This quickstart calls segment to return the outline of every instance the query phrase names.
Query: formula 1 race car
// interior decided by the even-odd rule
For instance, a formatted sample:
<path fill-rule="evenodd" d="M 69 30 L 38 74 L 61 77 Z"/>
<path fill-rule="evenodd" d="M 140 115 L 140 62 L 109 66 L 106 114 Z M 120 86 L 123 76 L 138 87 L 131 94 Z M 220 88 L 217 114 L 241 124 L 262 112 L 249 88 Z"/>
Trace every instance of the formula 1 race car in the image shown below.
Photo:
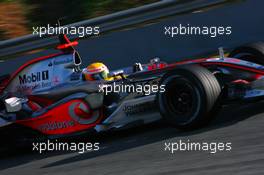
<path fill-rule="evenodd" d="M 205 125 L 210 121 L 223 104 L 240 101 L 246 101 L 261 100 L 264 96 L 264 43 L 257 43 L 240 47 L 232 51 L 226 58 L 221 48 L 218 58 L 206 58 L 182 61 L 170 64 L 163 62 L 156 58 L 145 64 L 138 64 L 115 71 L 110 72 L 108 76 L 115 77 L 110 80 L 84 81 L 80 67 L 82 62 L 78 53 L 74 48 L 75 42 L 70 42 L 65 35 L 60 37 L 61 43 L 58 48 L 63 52 L 35 59 L 25 64 L 11 75 L 1 76 L 0 95 L 0 131 L 1 137 L 11 141 L 16 140 L 22 141 L 45 137 L 50 138 L 64 137 L 68 135 L 83 133 L 91 130 L 99 132 L 118 129 L 122 129 L 156 121 L 161 119 L 169 124 L 181 129 L 194 129 Z"/>

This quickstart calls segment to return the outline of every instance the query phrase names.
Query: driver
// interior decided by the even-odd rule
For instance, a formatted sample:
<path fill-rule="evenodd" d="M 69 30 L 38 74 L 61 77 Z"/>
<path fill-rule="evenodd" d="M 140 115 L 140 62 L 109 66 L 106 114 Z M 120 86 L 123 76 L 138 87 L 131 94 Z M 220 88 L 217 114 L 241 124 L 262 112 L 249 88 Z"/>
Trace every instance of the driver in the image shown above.
<path fill-rule="evenodd" d="M 113 80 L 113 77 L 109 77 L 109 70 L 106 65 L 102 64 L 104 63 L 97 62 L 95 63 L 93 63 L 88 66 L 86 67 L 88 68 L 83 69 L 83 71 L 84 79 L 89 81 L 102 80 L 110 81 Z"/>
<path fill-rule="evenodd" d="M 100 62 L 96 62 L 89 65 L 85 68 L 83 69 L 82 73 L 84 78 L 82 79 L 89 81 L 102 80 L 109 81 L 122 79 L 122 75 L 116 74 L 118 75 L 111 75 L 109 74 L 109 70 L 106 65 Z M 141 63 L 135 63 L 132 68 L 132 69 L 134 73 L 143 70 Z"/>

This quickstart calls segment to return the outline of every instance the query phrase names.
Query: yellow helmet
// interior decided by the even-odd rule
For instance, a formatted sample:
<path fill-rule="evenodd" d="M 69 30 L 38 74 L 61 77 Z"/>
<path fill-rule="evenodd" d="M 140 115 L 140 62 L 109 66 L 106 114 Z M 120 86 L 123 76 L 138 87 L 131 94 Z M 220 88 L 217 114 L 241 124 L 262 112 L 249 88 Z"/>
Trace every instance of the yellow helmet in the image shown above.
<path fill-rule="evenodd" d="M 85 80 L 91 80 L 89 81 L 98 80 L 107 80 L 108 78 L 109 70 L 103 63 L 97 62 L 95 63 L 93 63 L 88 66 L 83 71 L 83 75 L 84 73 Z"/>

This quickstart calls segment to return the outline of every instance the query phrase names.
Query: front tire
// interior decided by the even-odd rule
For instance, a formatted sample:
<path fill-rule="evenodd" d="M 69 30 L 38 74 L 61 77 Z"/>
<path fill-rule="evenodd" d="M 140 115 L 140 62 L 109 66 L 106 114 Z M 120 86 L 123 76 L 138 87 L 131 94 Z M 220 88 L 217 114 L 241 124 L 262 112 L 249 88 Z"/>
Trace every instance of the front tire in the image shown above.
<path fill-rule="evenodd" d="M 239 47 L 233 50 L 229 55 L 229 57 L 234 58 L 235 58 L 251 62 L 256 63 L 262 65 L 264 65 L 264 43 L 262 42 L 256 42 L 258 43 L 254 43 Z"/>
<path fill-rule="evenodd" d="M 160 82 L 160 85 L 165 85 L 165 92 L 159 92 L 157 95 L 157 99 L 159 106 L 160 112 L 164 120 L 168 123 L 180 129 L 194 129 L 202 126 L 208 123 L 212 118 L 215 113 L 219 107 L 219 101 L 221 92 L 221 88 L 219 83 L 215 76 L 208 70 L 202 67 L 194 65 L 189 65 L 188 67 L 184 67 L 178 68 L 164 75 Z"/>

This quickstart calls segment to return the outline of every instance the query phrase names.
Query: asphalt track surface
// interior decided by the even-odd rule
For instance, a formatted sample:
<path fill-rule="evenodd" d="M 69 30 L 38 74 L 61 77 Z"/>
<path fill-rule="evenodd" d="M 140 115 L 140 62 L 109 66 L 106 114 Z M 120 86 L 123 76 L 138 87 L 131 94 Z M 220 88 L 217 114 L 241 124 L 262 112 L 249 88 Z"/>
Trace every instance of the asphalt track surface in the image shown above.
<path fill-rule="evenodd" d="M 100 150 L 96 152 L 87 152 L 83 154 L 67 152 L 53 152 L 42 154 L 29 151 L 19 151 L 12 155 L 1 158 L 0 163 L 0 174 L 84 174 L 240 174 L 254 174 L 259 175 L 264 173 L 264 142 L 263 138 L 264 112 L 263 106 L 264 102 L 259 102 L 254 104 L 225 106 L 208 127 L 198 130 L 190 132 L 181 132 L 175 129 L 160 123 L 157 123 L 128 130 L 89 136 L 84 139 L 100 142 Z M 225 20 L 233 23 L 237 29 L 240 25 L 240 30 L 237 30 L 238 34 L 235 33 L 232 39 L 225 38 L 203 42 L 199 41 L 195 42 L 177 43 L 175 41 L 168 41 L 168 45 L 161 38 L 160 42 L 168 46 L 173 42 L 178 46 L 183 45 L 179 51 L 179 57 L 190 54 L 198 53 L 200 49 L 211 49 L 221 43 L 221 40 L 228 45 L 232 45 L 251 41 L 264 39 L 263 9 L 264 1 L 253 0 L 244 2 L 240 4 L 233 4 L 208 11 L 195 14 L 190 14 L 176 17 L 169 20 L 173 21 L 190 20 L 197 21 L 197 18 L 203 17 L 208 20 L 207 16 L 216 20 L 223 20 L 220 16 L 225 18 Z M 173 154 L 163 150 L 165 142 L 179 142 L 179 140 L 195 142 L 232 142 L 232 150 L 218 152 L 214 154 L 204 151 L 178 151 Z M 141 45 L 134 45 L 136 49 L 131 47 L 130 53 L 126 50 L 129 45 L 123 43 L 123 49 L 117 54 L 114 46 L 106 44 L 101 46 L 106 49 L 113 58 L 119 58 L 126 54 L 136 58 L 142 53 L 145 59 L 156 54 L 160 54 L 160 56 L 172 56 L 171 48 L 162 50 L 163 44 L 157 49 L 156 44 L 150 45 L 142 45 L 145 41 L 142 40 Z M 113 67 L 123 65 L 135 61 L 127 59 L 123 61 L 116 59 L 108 60 L 105 52 L 98 48 L 86 48 L 86 41 L 90 45 L 97 42 L 95 40 L 83 41 L 80 46 L 81 53 L 90 49 L 90 54 L 86 55 L 86 58 L 95 56 L 92 54 L 98 54 L 107 61 L 112 62 Z M 106 41 L 114 39 L 118 34 L 112 34 L 97 40 L 101 45 Z M 160 25 L 159 23 L 145 28 L 132 31 L 123 31 L 135 33 L 145 31 L 150 28 L 155 31 L 155 25 Z M 194 46 L 188 50 L 192 53 L 180 51 L 183 47 Z M 111 43 L 116 46 L 122 45 L 120 42 Z M 137 42 L 142 38 L 136 38 Z M 151 43 L 155 39 L 147 41 Z M 9 66 L 14 63 L 8 62 Z M 152 51 L 155 53 L 147 52 L 145 51 Z M 146 34 L 147 39 L 150 35 Z M 164 23 L 171 23 L 167 21 Z"/>

